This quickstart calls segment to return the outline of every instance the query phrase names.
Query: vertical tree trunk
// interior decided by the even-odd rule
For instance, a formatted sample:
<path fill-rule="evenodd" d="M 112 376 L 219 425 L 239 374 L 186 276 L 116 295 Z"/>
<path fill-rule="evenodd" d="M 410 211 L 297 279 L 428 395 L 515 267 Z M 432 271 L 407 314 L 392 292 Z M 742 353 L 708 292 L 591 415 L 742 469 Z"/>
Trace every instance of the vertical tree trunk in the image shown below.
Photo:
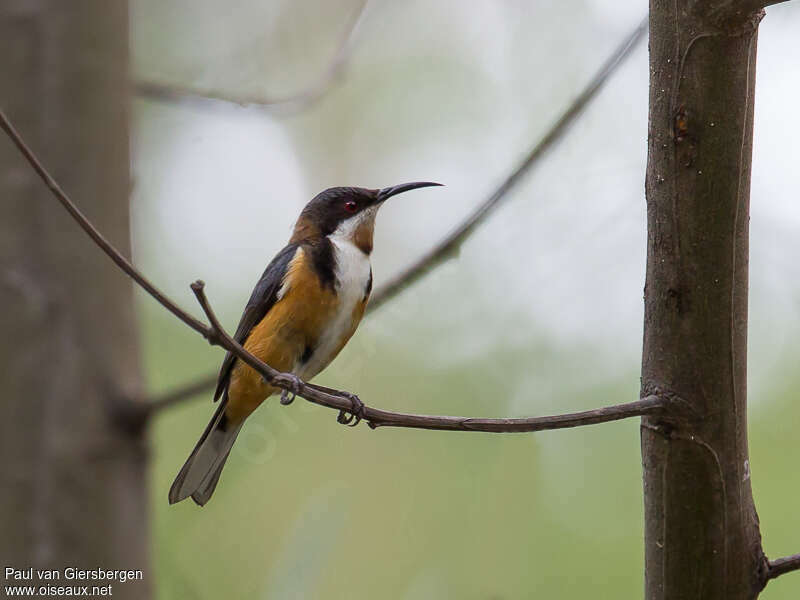
<path fill-rule="evenodd" d="M 751 493 L 747 443 L 746 392 L 749 197 L 757 27 L 762 14 L 758 9 L 740 10 L 743 3 L 682 0 L 650 0 L 650 96 L 647 181 L 648 234 L 642 386 L 643 394 L 660 393 L 678 400 L 669 418 L 643 418 L 642 437 L 645 501 L 646 598 L 655 599 L 735 600 L 756 597 L 761 588 L 764 563 L 757 516 Z"/>
<path fill-rule="evenodd" d="M 0 326 L 0 381 L 2 388 L 0 431 L 0 528 L 3 565 L 25 568 L 143 569 L 147 578 L 146 459 L 143 431 L 125 431 L 115 425 L 111 409 L 114 400 L 136 392 L 140 381 L 131 282 L 82 234 L 6 138 L 0 142 Z M 0 5 L 0 103 L 67 191 L 83 202 L 81 208 L 118 247 L 129 251 L 128 10 L 126 1 L 8 0 Z M 150 595 L 147 581 L 114 585 L 114 598 L 145 598 Z"/>

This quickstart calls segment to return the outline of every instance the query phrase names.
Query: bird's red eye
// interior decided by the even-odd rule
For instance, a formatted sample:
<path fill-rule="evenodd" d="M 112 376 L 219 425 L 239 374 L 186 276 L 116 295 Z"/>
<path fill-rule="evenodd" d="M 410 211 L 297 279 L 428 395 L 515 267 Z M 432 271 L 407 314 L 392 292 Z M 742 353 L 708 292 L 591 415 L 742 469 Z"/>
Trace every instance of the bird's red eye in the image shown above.
<path fill-rule="evenodd" d="M 344 203 L 344 208 L 347 212 L 352 213 L 356 212 L 357 207 L 357 203 L 354 201 L 348 201 Z"/>

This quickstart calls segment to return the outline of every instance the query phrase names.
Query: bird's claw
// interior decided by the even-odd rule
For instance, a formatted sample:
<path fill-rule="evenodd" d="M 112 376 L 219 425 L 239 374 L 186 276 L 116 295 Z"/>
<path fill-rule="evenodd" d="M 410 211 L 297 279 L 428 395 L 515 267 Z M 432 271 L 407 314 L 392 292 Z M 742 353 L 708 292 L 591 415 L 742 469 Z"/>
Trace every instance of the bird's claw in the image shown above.
<path fill-rule="evenodd" d="M 290 393 L 289 391 L 284 389 L 281 393 L 280 400 L 281 405 L 287 405 L 291 404 L 294 400 L 297 395 L 293 392 Z"/>
<path fill-rule="evenodd" d="M 352 405 L 350 411 L 340 410 L 337 420 L 338 423 L 352 427 L 357 426 L 363 418 L 365 406 L 356 394 L 344 393 L 342 394 L 351 401 Z"/>
<path fill-rule="evenodd" d="M 280 403 L 283 405 L 290 405 L 295 399 L 300 390 L 302 381 L 296 375 L 290 374 L 286 374 L 289 380 L 289 389 L 283 389 L 280 398 Z"/>

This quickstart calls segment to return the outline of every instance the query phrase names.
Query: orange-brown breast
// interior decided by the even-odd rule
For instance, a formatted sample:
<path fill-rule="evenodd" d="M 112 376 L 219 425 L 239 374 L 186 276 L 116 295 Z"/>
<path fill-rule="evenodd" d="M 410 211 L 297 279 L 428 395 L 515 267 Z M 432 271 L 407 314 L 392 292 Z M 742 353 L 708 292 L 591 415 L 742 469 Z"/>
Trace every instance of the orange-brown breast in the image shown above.
<path fill-rule="evenodd" d="M 290 263 L 284 281 L 284 294 L 253 329 L 243 345 L 246 349 L 277 370 L 285 372 L 299 371 L 298 376 L 310 378 L 318 373 L 303 373 L 299 363 L 308 349 L 313 349 L 329 325 L 340 311 L 340 298 L 330 286 L 323 285 L 313 269 L 308 249 L 301 246 Z M 258 373 L 238 360 L 232 370 L 228 391 L 228 404 L 225 414 L 236 423 L 247 417 L 268 397 L 280 390 L 266 384 Z M 339 353 L 354 332 L 364 312 L 366 305 L 366 297 L 363 302 L 358 303 L 352 311 L 352 327 L 347 327 L 341 340 L 330 357 L 324 357 L 322 369 Z"/>

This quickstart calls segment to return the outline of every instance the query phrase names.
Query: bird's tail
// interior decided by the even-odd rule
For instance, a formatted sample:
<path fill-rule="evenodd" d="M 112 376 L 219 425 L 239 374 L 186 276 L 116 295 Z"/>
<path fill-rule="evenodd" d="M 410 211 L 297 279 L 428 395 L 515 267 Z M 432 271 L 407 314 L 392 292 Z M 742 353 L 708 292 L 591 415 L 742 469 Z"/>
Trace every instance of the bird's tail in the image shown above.
<path fill-rule="evenodd" d="M 176 477 L 169 491 L 169 503 L 173 504 L 191 496 L 195 503 L 202 506 L 209 500 L 216 486 L 227 458 L 243 423 L 232 424 L 225 414 L 227 398 L 223 397 L 218 408 L 192 452 Z"/>

